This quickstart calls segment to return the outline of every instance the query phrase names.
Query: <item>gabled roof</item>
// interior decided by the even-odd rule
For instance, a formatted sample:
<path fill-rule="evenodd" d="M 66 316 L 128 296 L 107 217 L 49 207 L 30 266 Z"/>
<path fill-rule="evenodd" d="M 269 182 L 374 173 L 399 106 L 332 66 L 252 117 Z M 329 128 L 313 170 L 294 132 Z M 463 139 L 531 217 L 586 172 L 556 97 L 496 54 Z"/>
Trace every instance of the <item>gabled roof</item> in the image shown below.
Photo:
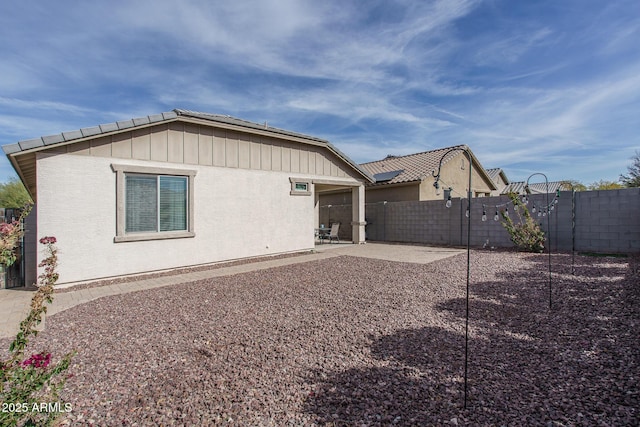
<path fill-rule="evenodd" d="M 500 190 L 500 194 L 508 194 L 510 193 L 525 194 L 526 190 L 525 189 L 526 184 L 524 181 L 510 182 L 507 178 L 502 168 L 491 168 L 486 171 L 495 183 L 498 183 L 498 177 L 502 177 L 502 181 L 507 184 Z M 536 194 L 543 194 L 547 192 L 547 183 L 530 183 L 529 188 L 530 192 Z M 548 193 L 555 193 L 556 191 L 565 189 L 565 183 L 561 181 L 556 182 L 548 182 Z"/>
<path fill-rule="evenodd" d="M 127 132 L 136 129 L 143 128 L 176 121 L 188 121 L 196 123 L 208 123 L 212 125 L 254 134 L 274 137 L 316 146 L 323 146 L 346 163 L 368 182 L 375 182 L 374 178 L 364 169 L 326 140 L 303 134 L 272 127 L 266 123 L 262 124 L 255 123 L 225 115 L 221 115 L 177 109 L 173 111 L 105 124 L 38 138 L 20 141 L 13 144 L 3 145 L 2 148 L 25 185 L 29 190 L 17 158 L 29 154 L 33 157 L 35 152 L 46 150 L 52 147 L 73 144 L 95 138 Z M 35 167 L 30 165 L 30 175 L 34 175 Z"/>
<path fill-rule="evenodd" d="M 125 120 L 72 131 L 63 132 L 58 134 L 20 141 L 18 143 L 3 145 L 2 148 L 6 155 L 8 155 L 30 150 L 35 150 L 47 148 L 51 146 L 65 143 L 80 139 L 114 133 L 118 131 L 131 129 L 157 123 L 164 122 L 175 118 L 179 115 L 174 111 L 129 120 Z"/>
<path fill-rule="evenodd" d="M 536 194 L 554 193 L 558 190 L 564 190 L 565 183 L 561 181 L 554 182 L 548 182 L 548 192 L 547 189 L 547 183 L 529 183 L 528 185 L 531 193 Z M 526 184 L 523 180 L 519 182 L 512 182 L 504 188 L 501 192 L 501 194 L 515 193 L 520 194 L 525 194 L 526 192 L 525 188 Z"/>
<path fill-rule="evenodd" d="M 380 177 L 384 176 L 386 178 L 394 172 L 399 172 L 390 179 L 382 181 L 378 181 L 368 186 L 376 186 L 416 182 L 420 182 L 428 178 L 433 180 L 432 172 L 437 170 L 443 156 L 447 151 L 454 150 L 443 159 L 442 165 L 461 155 L 464 156 L 463 150 L 467 150 L 471 154 L 474 165 L 474 169 L 477 169 L 481 175 L 484 175 L 487 182 L 495 187 L 495 184 L 467 145 L 457 145 L 419 153 L 402 156 L 388 156 L 384 159 L 376 161 L 361 164 L 360 166 L 375 177 Z"/>
<path fill-rule="evenodd" d="M 174 109 L 176 115 L 202 119 L 214 122 L 233 125 L 241 127 L 250 132 L 252 130 L 263 132 L 266 131 L 276 136 L 285 137 L 291 137 L 312 143 L 323 145 L 351 166 L 369 182 L 374 182 L 375 180 L 370 174 L 338 149 L 333 144 L 326 140 L 311 136 L 269 126 L 265 121 L 264 125 L 228 116 L 193 111 L 180 109 Z"/>
<path fill-rule="evenodd" d="M 29 150 L 44 148 L 54 145 L 72 142 L 76 140 L 108 134 L 120 131 L 128 131 L 132 129 L 174 120 L 181 116 L 202 119 L 212 122 L 234 125 L 249 130 L 257 130 L 280 136 L 291 137 L 317 143 L 331 147 L 333 151 L 340 155 L 344 160 L 348 160 L 352 165 L 359 169 L 359 166 L 351 161 L 328 141 L 316 137 L 277 128 L 264 124 L 260 124 L 240 119 L 227 115 L 222 115 L 179 109 L 174 109 L 172 112 L 167 112 L 85 128 L 78 130 L 63 132 L 59 134 L 44 136 L 38 138 L 20 141 L 18 143 L 3 145 L 3 150 L 7 155 Z"/>
<path fill-rule="evenodd" d="M 491 168 L 486 170 L 487 173 L 494 183 L 498 183 L 498 178 L 502 178 L 502 181 L 507 184 L 509 184 L 509 181 L 505 173 L 502 168 Z"/>

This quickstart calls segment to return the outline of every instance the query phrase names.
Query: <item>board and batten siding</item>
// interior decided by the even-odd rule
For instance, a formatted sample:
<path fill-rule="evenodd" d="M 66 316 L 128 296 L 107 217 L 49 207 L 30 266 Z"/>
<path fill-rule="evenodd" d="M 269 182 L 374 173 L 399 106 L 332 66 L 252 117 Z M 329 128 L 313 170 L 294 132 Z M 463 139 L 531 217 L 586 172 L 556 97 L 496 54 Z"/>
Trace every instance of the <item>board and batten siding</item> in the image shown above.
<path fill-rule="evenodd" d="M 238 131 L 182 122 L 174 122 L 103 137 L 64 146 L 54 147 L 47 151 L 92 156 L 155 161 L 173 163 L 285 172 L 345 178 L 356 178 L 353 174 L 339 166 L 341 160 L 321 145 L 316 146 L 272 137 L 243 133 Z"/>

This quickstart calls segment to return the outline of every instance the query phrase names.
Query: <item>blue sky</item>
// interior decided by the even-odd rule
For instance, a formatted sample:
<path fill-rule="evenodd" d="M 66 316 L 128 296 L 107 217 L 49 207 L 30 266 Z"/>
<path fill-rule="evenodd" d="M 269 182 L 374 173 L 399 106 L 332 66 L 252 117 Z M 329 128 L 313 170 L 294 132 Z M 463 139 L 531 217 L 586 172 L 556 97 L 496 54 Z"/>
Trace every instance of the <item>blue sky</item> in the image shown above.
<path fill-rule="evenodd" d="M 357 162 L 378 160 L 389 154 L 402 155 L 459 144 L 469 145 L 485 168 L 502 167 L 511 181 L 525 180 L 531 173 L 543 172 L 552 180 L 574 179 L 587 184 L 603 179 L 617 181 L 640 146 L 640 12 L 639 0 L 515 0 L 369 1 L 239 0 L 67 1 L 32 0 L 0 4 L 0 145 L 179 108 L 223 114 L 327 139 Z M 16 175 L 4 155 L 0 160 L 0 182 Z"/>

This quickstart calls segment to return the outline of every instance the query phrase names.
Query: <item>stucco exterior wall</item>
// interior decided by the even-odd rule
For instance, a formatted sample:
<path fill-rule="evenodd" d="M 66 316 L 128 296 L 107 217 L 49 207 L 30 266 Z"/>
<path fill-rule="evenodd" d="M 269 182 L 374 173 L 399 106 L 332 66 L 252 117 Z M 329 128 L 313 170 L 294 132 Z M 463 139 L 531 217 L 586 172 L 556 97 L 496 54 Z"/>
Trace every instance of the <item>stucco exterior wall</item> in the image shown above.
<path fill-rule="evenodd" d="M 463 154 L 442 165 L 440 186 L 441 190 L 452 187 L 454 192 L 451 197 L 461 197 L 466 198 L 469 181 L 469 162 L 466 156 Z M 491 191 L 490 184 L 478 171 L 478 165 L 474 163 L 472 174 L 472 187 L 473 197 L 479 197 L 488 196 Z M 434 178 L 428 177 L 422 184 L 422 196 L 421 200 L 437 200 L 442 199 L 442 195 L 436 195 L 435 188 L 433 185 Z"/>
<path fill-rule="evenodd" d="M 194 179 L 194 225 L 195 237 L 189 238 L 114 243 L 116 228 L 116 175 L 111 168 L 111 163 L 184 169 L 185 165 L 132 159 L 127 160 L 70 154 L 39 153 L 37 164 L 38 183 L 37 236 L 52 235 L 58 238 L 60 284 L 201 264 L 233 259 L 309 249 L 314 247 L 314 195 L 304 196 L 291 195 L 290 176 L 313 179 L 316 175 L 283 171 L 270 171 L 198 165 L 190 165 L 197 173 Z"/>
<path fill-rule="evenodd" d="M 416 182 L 405 185 L 391 185 L 378 187 L 374 186 L 366 188 L 366 202 L 369 203 L 388 201 L 419 200 L 420 190 L 419 183 Z"/>
<path fill-rule="evenodd" d="M 496 190 L 492 190 L 490 196 L 499 196 L 504 188 L 506 187 L 507 183 L 503 178 L 504 177 L 500 174 L 499 174 L 494 181 L 495 185 L 497 188 Z"/>

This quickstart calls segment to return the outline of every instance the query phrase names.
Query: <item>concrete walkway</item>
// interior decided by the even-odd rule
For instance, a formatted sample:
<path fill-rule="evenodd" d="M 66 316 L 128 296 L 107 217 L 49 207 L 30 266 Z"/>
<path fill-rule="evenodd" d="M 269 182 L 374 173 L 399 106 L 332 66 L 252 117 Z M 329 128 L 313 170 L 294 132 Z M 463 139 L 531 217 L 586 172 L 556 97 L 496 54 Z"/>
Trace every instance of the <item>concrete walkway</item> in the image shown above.
<path fill-rule="evenodd" d="M 260 261 L 226 267 L 213 268 L 208 270 L 144 279 L 129 282 L 82 289 L 55 294 L 53 304 L 48 307 L 47 315 L 52 315 L 83 303 L 106 296 L 121 294 L 211 278 L 238 274 L 247 272 L 347 255 L 360 257 L 380 259 L 398 262 L 428 263 L 462 253 L 462 249 L 430 247 L 425 246 L 373 243 L 362 245 L 354 245 L 349 243 L 317 245 L 314 252 L 285 258 Z M 31 299 L 35 290 L 34 288 L 0 289 L 0 338 L 14 336 L 18 330 L 20 322 L 28 313 Z"/>

